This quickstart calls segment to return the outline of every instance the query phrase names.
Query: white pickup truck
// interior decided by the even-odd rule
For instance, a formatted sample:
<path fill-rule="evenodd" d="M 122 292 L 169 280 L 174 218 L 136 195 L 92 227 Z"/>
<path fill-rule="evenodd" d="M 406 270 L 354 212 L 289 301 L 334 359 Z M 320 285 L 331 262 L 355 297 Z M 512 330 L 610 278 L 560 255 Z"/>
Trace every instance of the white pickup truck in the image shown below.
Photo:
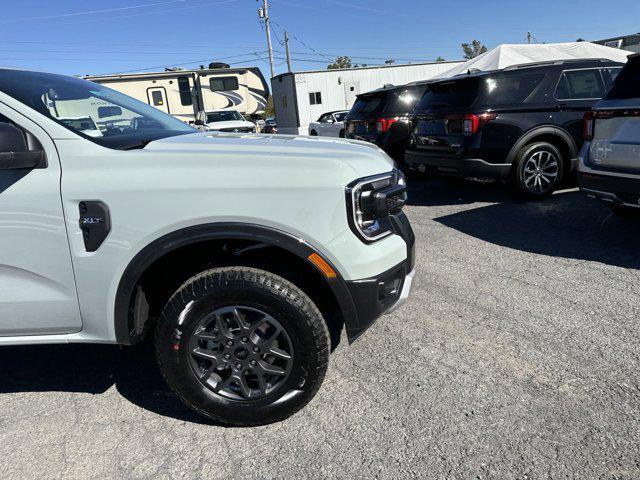
<path fill-rule="evenodd" d="M 404 179 L 379 148 L 353 141 L 336 142 L 302 137 L 202 132 L 146 104 L 84 79 L 0 68 L 0 345 L 96 342 L 129 345 L 153 338 L 159 366 L 170 387 L 189 407 L 212 420 L 233 425 L 257 425 L 285 418 L 304 406 L 315 395 L 324 378 L 330 353 L 344 328 L 350 342 L 357 338 L 382 314 L 400 306 L 408 296 L 414 272 L 413 233 L 402 208 L 406 197 Z M 68 118 L 91 118 L 100 132 L 90 131 Z"/>
<path fill-rule="evenodd" d="M 197 114 L 195 123 L 201 131 L 215 131 L 241 133 L 256 133 L 256 124 L 247 120 L 237 110 L 219 110 L 208 112 L 201 111 Z"/>
<path fill-rule="evenodd" d="M 309 124 L 309 136 L 323 136 L 345 138 L 344 119 L 349 111 L 345 110 L 343 111 L 336 111 L 324 113 L 318 120 L 317 122 L 313 122 Z"/>

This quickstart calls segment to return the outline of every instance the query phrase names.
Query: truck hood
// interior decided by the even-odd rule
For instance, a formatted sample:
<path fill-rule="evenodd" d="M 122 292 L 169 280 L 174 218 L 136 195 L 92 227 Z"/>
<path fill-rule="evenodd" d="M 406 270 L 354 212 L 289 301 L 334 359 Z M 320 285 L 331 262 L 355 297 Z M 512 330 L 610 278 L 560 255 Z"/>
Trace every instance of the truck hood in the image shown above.
<path fill-rule="evenodd" d="M 224 121 L 207 123 L 206 128 L 213 131 L 218 130 L 232 128 L 252 128 L 256 126 L 249 121 L 235 120 L 233 121 Z"/>
<path fill-rule="evenodd" d="M 314 137 L 287 135 L 273 135 L 246 133 L 229 133 L 209 131 L 170 137 L 150 142 L 144 149 L 148 151 L 199 155 L 208 154 L 215 158 L 227 159 L 232 158 L 239 162 L 254 162 L 259 161 L 260 165 L 270 164 L 276 167 L 287 168 L 287 164 L 293 162 L 299 168 L 302 163 L 307 163 L 310 168 L 317 166 L 328 167 L 332 164 L 339 170 L 349 169 L 359 177 L 373 175 L 388 172 L 393 169 L 394 164 L 392 159 L 378 147 L 372 144 L 355 140 L 335 139 L 327 137 Z"/>

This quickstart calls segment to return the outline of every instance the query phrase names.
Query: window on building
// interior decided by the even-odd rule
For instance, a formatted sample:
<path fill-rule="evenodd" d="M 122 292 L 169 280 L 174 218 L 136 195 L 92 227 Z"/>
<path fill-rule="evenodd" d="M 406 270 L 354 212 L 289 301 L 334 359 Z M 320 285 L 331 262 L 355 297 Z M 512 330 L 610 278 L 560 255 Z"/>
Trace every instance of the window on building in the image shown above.
<path fill-rule="evenodd" d="M 322 104 L 322 101 L 321 92 L 313 92 L 309 93 L 309 100 L 311 105 L 317 105 Z"/>
<path fill-rule="evenodd" d="M 287 109 L 287 99 L 286 95 L 283 95 L 282 98 L 282 102 L 283 108 Z"/>
<path fill-rule="evenodd" d="M 239 89 L 239 85 L 237 77 L 214 77 L 210 79 L 210 87 L 212 91 L 233 91 Z"/>
<path fill-rule="evenodd" d="M 192 100 L 191 89 L 189 79 L 189 77 L 178 77 L 178 85 L 181 103 L 184 106 L 192 105 Z"/>
<path fill-rule="evenodd" d="M 599 69 L 592 69 L 588 70 L 581 70 L 567 71 L 563 73 L 556 89 L 555 95 L 557 99 L 562 100 L 597 99 L 602 98 L 604 94 L 604 87 L 601 75 Z"/>
<path fill-rule="evenodd" d="M 156 90 L 151 92 L 153 105 L 156 106 L 160 106 L 164 105 L 164 102 L 162 92 L 158 90 Z"/>

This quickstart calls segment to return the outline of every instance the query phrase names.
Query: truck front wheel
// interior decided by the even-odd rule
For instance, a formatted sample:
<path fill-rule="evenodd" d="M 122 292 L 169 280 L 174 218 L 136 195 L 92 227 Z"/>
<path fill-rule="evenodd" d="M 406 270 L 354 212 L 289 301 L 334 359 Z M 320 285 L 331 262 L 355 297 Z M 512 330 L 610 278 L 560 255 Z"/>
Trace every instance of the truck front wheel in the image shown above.
<path fill-rule="evenodd" d="M 238 426 L 260 425 L 281 420 L 295 413 L 311 400 L 321 385 L 327 368 L 330 346 L 328 329 L 320 311 L 304 292 L 283 278 L 266 271 L 247 267 L 227 267 L 209 270 L 193 277 L 175 292 L 165 307 L 158 325 L 155 342 L 158 364 L 168 384 L 186 405 L 200 414 L 219 423 Z"/>

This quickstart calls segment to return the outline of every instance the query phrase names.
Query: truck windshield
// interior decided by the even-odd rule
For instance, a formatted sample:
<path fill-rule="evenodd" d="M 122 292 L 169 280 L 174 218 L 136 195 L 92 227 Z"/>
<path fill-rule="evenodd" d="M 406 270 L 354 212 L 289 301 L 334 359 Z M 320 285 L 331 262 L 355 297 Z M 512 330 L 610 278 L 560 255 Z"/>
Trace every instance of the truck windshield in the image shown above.
<path fill-rule="evenodd" d="M 0 70 L 0 91 L 6 94 L 81 136 L 108 148 L 121 149 L 141 148 L 151 141 L 172 136 L 197 132 L 194 128 L 175 118 L 151 106 L 98 84 L 77 78 L 45 73 L 10 70 Z"/>
<path fill-rule="evenodd" d="M 208 112 L 206 115 L 207 119 L 207 123 L 211 123 L 225 121 L 243 121 L 245 120 L 239 112 L 231 110 L 233 111 L 226 111 Z"/>

